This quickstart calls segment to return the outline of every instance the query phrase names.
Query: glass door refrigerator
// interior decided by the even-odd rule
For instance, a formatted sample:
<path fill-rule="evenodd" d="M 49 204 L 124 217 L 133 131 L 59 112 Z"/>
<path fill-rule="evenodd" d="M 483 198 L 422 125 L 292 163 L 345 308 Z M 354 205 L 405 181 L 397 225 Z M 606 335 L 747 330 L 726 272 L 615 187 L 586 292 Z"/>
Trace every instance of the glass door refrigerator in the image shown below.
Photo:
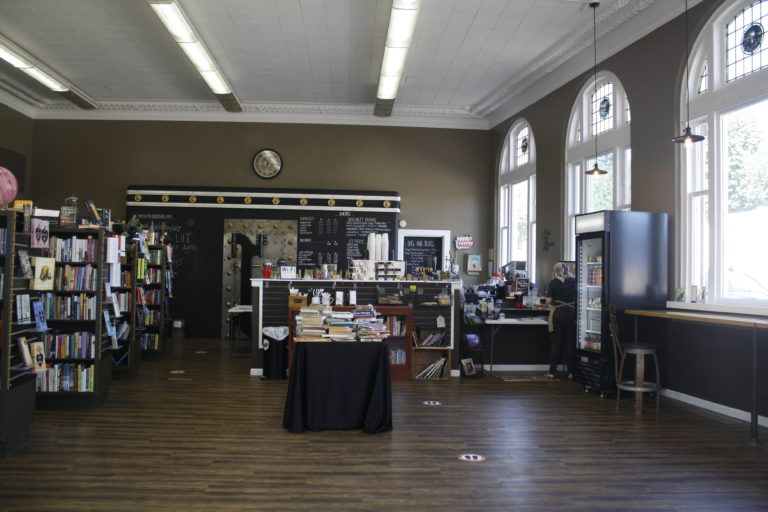
<path fill-rule="evenodd" d="M 597 391 L 603 396 L 615 392 L 614 352 L 608 326 L 608 305 L 613 304 L 617 310 L 664 308 L 667 298 L 668 219 L 666 214 L 634 211 L 600 211 L 576 216 L 575 222 L 576 244 L 577 314 L 576 369 L 586 391 Z M 621 323 L 619 330 L 625 340 L 630 341 L 633 334 L 628 323 Z"/>

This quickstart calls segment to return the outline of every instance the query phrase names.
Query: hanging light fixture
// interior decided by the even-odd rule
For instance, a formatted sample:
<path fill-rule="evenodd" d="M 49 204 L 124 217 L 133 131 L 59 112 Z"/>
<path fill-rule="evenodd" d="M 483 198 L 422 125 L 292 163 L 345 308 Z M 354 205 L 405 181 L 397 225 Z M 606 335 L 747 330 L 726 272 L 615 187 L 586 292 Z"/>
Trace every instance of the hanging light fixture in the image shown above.
<path fill-rule="evenodd" d="M 593 10 L 593 38 L 594 60 L 594 66 L 593 70 L 594 80 L 594 99 L 597 95 L 597 61 L 596 38 L 596 9 L 601 4 L 597 1 L 589 3 L 589 7 Z M 597 175 L 602 175 L 607 174 L 607 171 L 599 168 L 597 163 L 598 157 L 597 133 L 595 132 L 593 135 L 595 147 L 595 158 L 594 167 L 585 171 L 585 174 L 592 176 Z"/>
<path fill-rule="evenodd" d="M 686 148 L 691 146 L 693 143 L 705 140 L 704 136 L 693 134 L 690 125 L 690 110 L 689 105 L 690 101 L 689 74 L 689 58 L 688 35 L 688 17 L 687 19 L 688 4 L 687 0 L 685 0 L 685 11 L 684 15 L 685 29 L 686 70 L 685 80 L 686 100 L 686 126 L 682 134 L 672 139 L 675 143 L 685 144 Z"/>

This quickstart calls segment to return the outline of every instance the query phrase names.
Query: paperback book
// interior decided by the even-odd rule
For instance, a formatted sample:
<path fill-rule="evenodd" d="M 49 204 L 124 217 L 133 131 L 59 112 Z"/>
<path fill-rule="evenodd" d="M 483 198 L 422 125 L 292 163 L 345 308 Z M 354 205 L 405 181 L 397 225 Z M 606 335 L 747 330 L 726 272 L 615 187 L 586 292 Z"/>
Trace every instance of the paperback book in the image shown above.
<path fill-rule="evenodd" d="M 55 258 L 39 257 L 34 257 L 34 274 L 31 288 L 34 290 L 38 290 L 49 291 L 54 289 L 54 280 Z"/>

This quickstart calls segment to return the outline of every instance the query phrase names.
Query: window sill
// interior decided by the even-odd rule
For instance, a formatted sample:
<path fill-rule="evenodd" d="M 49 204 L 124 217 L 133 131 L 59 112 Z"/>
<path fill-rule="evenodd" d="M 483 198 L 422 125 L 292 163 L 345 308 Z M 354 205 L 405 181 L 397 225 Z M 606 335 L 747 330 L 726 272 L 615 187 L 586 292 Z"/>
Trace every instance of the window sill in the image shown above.
<path fill-rule="evenodd" d="M 764 307 L 739 306 L 731 305 L 712 304 L 700 303 L 692 303 L 672 301 L 667 301 L 666 306 L 669 309 L 676 309 L 696 311 L 753 315 L 768 316 L 768 308 Z"/>

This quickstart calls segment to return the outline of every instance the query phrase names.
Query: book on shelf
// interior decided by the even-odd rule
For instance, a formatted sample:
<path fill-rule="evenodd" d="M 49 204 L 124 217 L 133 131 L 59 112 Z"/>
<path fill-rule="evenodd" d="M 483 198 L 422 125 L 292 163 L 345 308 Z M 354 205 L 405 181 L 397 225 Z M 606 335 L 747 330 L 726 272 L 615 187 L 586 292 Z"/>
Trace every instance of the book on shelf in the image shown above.
<path fill-rule="evenodd" d="M 23 277 L 28 278 L 33 278 L 33 273 L 28 251 L 20 248 L 17 251 L 22 272 Z"/>
<path fill-rule="evenodd" d="M 428 365 L 420 372 L 416 376 L 417 379 L 439 378 L 443 376 L 443 370 L 447 359 L 443 357 L 436 360 Z"/>
<path fill-rule="evenodd" d="M 85 202 L 86 209 L 93 224 L 100 225 L 102 221 L 101 217 L 97 210 L 97 209 L 93 200 L 87 199 Z"/>
<path fill-rule="evenodd" d="M 76 227 L 77 223 L 78 213 L 77 207 L 73 206 L 61 206 L 59 214 L 59 222 L 61 227 Z"/>
<path fill-rule="evenodd" d="M 48 220 L 41 219 L 34 216 L 31 220 L 31 227 L 30 248 L 49 249 L 50 228 L 50 224 Z"/>
<path fill-rule="evenodd" d="M 37 331 L 46 331 L 48 327 L 42 301 L 40 300 L 33 300 L 31 303 Z"/>
<path fill-rule="evenodd" d="M 34 265 L 34 274 L 31 289 L 36 290 L 41 290 L 46 291 L 54 289 L 54 279 L 55 259 L 46 257 L 33 257 Z"/>
<path fill-rule="evenodd" d="M 33 360 L 31 355 L 28 340 L 24 337 L 18 337 L 16 341 L 22 358 L 22 361 L 25 367 L 30 368 L 33 366 Z"/>
<path fill-rule="evenodd" d="M 45 344 L 41 341 L 36 341 L 29 344 L 31 355 L 33 361 L 34 371 L 37 373 L 46 371 L 45 350 Z"/>
<path fill-rule="evenodd" d="M 21 293 L 16 295 L 16 319 L 17 323 L 29 323 L 32 321 L 31 316 L 30 295 L 28 294 Z"/>
<path fill-rule="evenodd" d="M 22 229 L 24 233 L 31 233 L 31 224 L 33 204 L 24 204 L 23 207 L 23 227 Z"/>

